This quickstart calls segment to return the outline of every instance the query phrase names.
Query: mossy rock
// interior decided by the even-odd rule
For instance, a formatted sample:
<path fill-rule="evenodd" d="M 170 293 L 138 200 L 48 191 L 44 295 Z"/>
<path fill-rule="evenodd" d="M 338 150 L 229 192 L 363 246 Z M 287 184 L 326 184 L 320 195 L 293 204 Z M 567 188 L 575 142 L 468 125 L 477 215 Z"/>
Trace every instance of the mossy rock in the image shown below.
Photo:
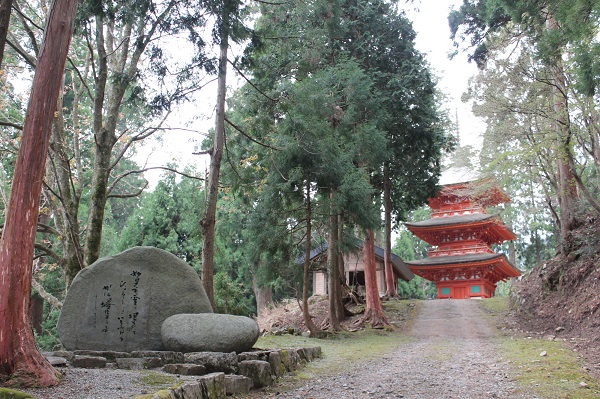
<path fill-rule="evenodd" d="M 168 399 L 172 398 L 172 390 L 166 389 L 165 390 L 161 390 L 153 394 L 149 394 L 135 397 L 135 399 Z"/>
<path fill-rule="evenodd" d="M 27 393 L 7 388 L 0 388 L 0 399 L 35 399 L 34 397 Z"/>

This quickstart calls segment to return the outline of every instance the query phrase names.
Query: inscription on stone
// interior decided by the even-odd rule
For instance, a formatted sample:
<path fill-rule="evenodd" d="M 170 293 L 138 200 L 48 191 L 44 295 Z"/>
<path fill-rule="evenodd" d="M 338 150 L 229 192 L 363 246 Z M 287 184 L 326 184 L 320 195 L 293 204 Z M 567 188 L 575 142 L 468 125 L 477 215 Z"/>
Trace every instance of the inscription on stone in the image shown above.
<path fill-rule="evenodd" d="M 163 346 L 160 334 L 161 325 L 166 318 L 174 314 L 185 313 L 213 313 L 197 273 L 190 266 L 170 253 L 152 247 L 135 247 L 115 256 L 100 259 L 92 265 L 81 271 L 74 280 L 65 299 L 58 326 L 59 335 L 64 346 L 71 351 L 77 349 L 126 351 L 141 350 L 161 350 Z"/>

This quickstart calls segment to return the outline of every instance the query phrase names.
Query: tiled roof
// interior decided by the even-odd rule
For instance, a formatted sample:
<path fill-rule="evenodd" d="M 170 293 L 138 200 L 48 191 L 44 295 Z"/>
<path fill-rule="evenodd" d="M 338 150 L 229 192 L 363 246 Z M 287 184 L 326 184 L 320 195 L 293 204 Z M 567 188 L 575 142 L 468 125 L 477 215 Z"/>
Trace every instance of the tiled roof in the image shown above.
<path fill-rule="evenodd" d="M 505 255 L 501 253 L 478 253 L 476 254 L 459 255 L 449 256 L 444 256 L 430 257 L 414 261 L 408 261 L 405 263 L 409 265 L 420 266 L 437 266 L 446 264 L 465 263 L 477 262 L 486 261 L 498 258 L 505 257 Z"/>
<path fill-rule="evenodd" d="M 459 224 L 478 222 L 487 220 L 497 218 L 497 216 L 492 214 L 486 214 L 478 213 L 476 214 L 470 214 L 454 216 L 443 217 L 439 217 L 430 219 L 423 221 L 411 223 L 404 223 L 408 227 L 416 227 L 420 228 L 425 227 L 432 227 Z"/>

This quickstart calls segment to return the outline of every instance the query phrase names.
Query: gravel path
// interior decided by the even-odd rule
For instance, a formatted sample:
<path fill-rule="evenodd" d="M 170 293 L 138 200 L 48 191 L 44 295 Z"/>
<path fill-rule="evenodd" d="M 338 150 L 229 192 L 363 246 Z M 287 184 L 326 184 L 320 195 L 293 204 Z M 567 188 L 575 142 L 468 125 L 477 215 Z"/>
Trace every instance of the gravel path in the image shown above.
<path fill-rule="evenodd" d="M 143 376 L 164 374 L 157 371 L 137 371 L 114 369 L 86 369 L 70 367 L 62 370 L 64 375 L 60 384 L 51 388 L 20 389 L 29 393 L 37 399 L 130 399 L 143 394 L 150 394 L 177 384 L 179 380 L 194 381 L 195 377 L 176 377 L 168 374 L 169 381 L 162 384 L 156 384 L 148 385 L 143 382 Z"/>
<path fill-rule="evenodd" d="M 273 392 L 277 387 L 272 387 L 267 391 L 254 391 L 246 398 L 311 399 L 481 399 L 495 398 L 504 399 L 538 399 L 518 392 L 508 373 L 506 365 L 498 357 L 496 330 L 480 309 L 476 300 L 433 300 L 421 302 L 420 310 L 409 332 L 411 340 L 379 359 L 362 362 L 335 376 L 308 381 L 302 386 L 283 393 Z M 60 386 L 50 388 L 26 390 L 40 399 L 77 399 L 132 398 L 138 394 L 154 392 L 160 388 L 156 386 L 150 387 L 138 381 L 144 372 L 117 370 L 92 370 L 69 368 Z"/>
<path fill-rule="evenodd" d="M 413 339 L 382 358 L 360 364 L 339 375 L 318 380 L 307 381 L 305 385 L 288 392 L 254 394 L 251 398 L 314 399 L 346 398 L 359 399 L 392 399 L 396 398 L 417 399 L 461 399 L 476 398 L 537 399 L 533 396 L 518 393 L 506 369 L 506 365 L 497 357 L 496 330 L 490 323 L 474 300 L 435 300 L 422 302 L 422 307 L 409 333 Z"/>

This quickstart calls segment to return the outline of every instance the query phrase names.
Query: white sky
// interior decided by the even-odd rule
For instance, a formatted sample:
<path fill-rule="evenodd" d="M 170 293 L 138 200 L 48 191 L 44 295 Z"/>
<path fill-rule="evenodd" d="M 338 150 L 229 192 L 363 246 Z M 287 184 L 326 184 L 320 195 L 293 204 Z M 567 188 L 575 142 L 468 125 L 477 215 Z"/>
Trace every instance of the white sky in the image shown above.
<path fill-rule="evenodd" d="M 451 7 L 458 8 L 463 0 L 415 0 L 413 4 L 405 4 L 406 15 L 413 23 L 413 27 L 417 33 L 416 48 L 425 54 L 434 74 L 439 78 L 438 88 L 448 96 L 447 108 L 453 121 L 458 117 L 458 121 L 461 145 L 471 145 L 478 150 L 481 146 L 481 135 L 485 128 L 485 124 L 471 113 L 471 105 L 462 103 L 459 98 L 467 90 L 469 78 L 477 73 L 476 65 L 467 62 L 467 56 L 463 53 L 457 54 L 452 61 L 448 59 L 448 54 L 453 51 L 447 20 L 447 16 Z M 164 136 L 163 142 L 144 146 L 135 158 L 141 164 L 152 166 L 164 165 L 168 162 L 177 162 L 182 169 L 184 164 L 195 164 L 199 170 L 205 169 L 207 156 L 192 155 L 195 144 L 199 144 L 203 138 L 201 134 L 177 131 Z M 171 119 L 169 125 L 173 127 L 184 127 L 206 133 L 214 124 L 214 109 L 216 90 L 216 83 L 204 89 L 196 102 L 187 106 Z M 162 172 L 146 172 L 146 178 L 154 185 Z M 230 82 L 234 80 L 233 72 L 230 72 L 228 78 Z"/>
<path fill-rule="evenodd" d="M 454 50 L 447 21 L 447 17 L 451 8 L 458 9 L 463 0 L 423 0 L 415 2 L 414 6 L 418 11 L 407 9 L 407 17 L 413 21 L 413 27 L 417 33 L 416 44 L 417 49 L 426 54 L 428 60 L 431 65 L 435 75 L 440 79 L 438 87 L 449 96 L 448 108 L 452 119 L 455 123 L 458 115 L 458 121 L 461 145 L 472 145 L 476 150 L 481 148 L 481 135 L 484 131 L 485 125 L 482 121 L 474 116 L 471 111 L 471 105 L 462 103 L 460 99 L 462 94 L 467 90 L 469 78 L 477 74 L 477 68 L 474 63 L 467 63 L 467 54 L 460 52 L 450 61 L 447 56 Z"/>

